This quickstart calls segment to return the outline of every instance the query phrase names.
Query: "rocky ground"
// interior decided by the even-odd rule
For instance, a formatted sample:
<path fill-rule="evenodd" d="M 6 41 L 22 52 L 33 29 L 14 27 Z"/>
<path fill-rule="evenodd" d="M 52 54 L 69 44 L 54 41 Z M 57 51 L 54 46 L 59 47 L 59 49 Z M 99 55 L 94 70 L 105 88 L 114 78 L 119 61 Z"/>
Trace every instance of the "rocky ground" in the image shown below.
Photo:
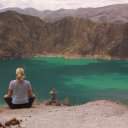
<path fill-rule="evenodd" d="M 94 101 L 87 103 L 83 105 L 71 106 L 47 106 L 43 104 L 37 105 L 33 105 L 33 107 L 29 109 L 20 109 L 12 110 L 10 109 L 6 106 L 0 109 L 0 123 L 5 125 L 5 122 L 9 121 L 15 118 L 20 121 L 20 124 L 5 126 L 7 128 L 9 127 L 14 128 L 128 128 L 128 106 L 117 102 L 106 100 L 100 100 L 98 101 Z"/>

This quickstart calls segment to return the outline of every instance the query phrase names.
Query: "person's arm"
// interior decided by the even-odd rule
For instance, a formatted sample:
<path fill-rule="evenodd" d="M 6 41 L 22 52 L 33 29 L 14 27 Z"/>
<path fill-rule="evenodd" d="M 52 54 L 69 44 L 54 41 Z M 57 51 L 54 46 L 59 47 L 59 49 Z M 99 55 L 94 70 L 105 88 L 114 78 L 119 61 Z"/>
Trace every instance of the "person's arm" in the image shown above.
<path fill-rule="evenodd" d="M 9 85 L 8 92 L 4 97 L 5 98 L 11 97 L 13 94 L 13 81 L 11 81 Z"/>
<path fill-rule="evenodd" d="M 9 89 L 8 92 L 8 94 L 3 97 L 6 98 L 11 97 L 13 93 L 12 89 Z"/>
<path fill-rule="evenodd" d="M 34 96 L 32 90 L 33 89 L 28 89 L 28 96 L 33 97 Z"/>
<path fill-rule="evenodd" d="M 28 89 L 27 93 L 28 91 L 28 96 L 33 97 L 35 97 L 35 93 L 34 95 L 32 89 L 30 82 L 28 80 Z"/>

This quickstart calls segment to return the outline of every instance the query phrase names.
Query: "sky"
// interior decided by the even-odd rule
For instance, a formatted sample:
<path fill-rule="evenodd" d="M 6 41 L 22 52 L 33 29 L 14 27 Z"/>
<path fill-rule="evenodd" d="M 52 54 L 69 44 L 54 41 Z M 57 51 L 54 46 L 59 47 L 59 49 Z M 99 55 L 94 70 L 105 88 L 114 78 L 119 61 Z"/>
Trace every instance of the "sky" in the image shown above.
<path fill-rule="evenodd" d="M 128 0 L 0 0 L 0 9 L 1 9 L 5 8 L 10 7 L 28 8 L 29 7 L 38 9 L 39 10 L 55 10 L 63 8 L 66 9 L 75 9 L 80 8 L 95 7 L 99 7 L 115 4 L 125 4 L 127 3 L 128 5 Z"/>

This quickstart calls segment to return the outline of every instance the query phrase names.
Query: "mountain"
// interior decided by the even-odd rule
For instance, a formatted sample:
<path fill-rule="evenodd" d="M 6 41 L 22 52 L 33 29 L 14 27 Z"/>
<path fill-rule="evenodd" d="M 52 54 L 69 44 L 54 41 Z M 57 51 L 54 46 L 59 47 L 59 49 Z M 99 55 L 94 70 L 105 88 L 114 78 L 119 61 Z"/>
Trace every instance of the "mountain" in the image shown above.
<path fill-rule="evenodd" d="M 0 10 L 0 12 L 13 11 L 15 11 L 21 14 L 29 15 L 41 18 L 42 19 L 43 19 L 47 16 L 52 14 L 53 12 L 49 10 L 41 11 L 38 10 L 33 8 L 28 8 L 24 9 L 18 8 L 7 8 Z"/>
<path fill-rule="evenodd" d="M 128 58 L 128 23 L 99 23 L 88 20 L 86 20 L 82 18 L 66 17 L 62 19 L 55 22 L 49 22 L 41 20 L 40 18 L 27 15 L 20 14 L 14 11 L 6 11 L 8 12 L 4 12 L 0 13 L 0 56 L 1 58 L 6 57 L 23 57 L 39 55 L 51 53 L 54 53 L 58 55 L 60 54 L 67 55 L 79 55 L 83 56 L 88 55 L 102 55 L 115 57 L 122 58 Z"/>
<path fill-rule="evenodd" d="M 94 21 L 95 22 L 121 22 L 125 23 L 128 22 L 128 4 L 118 4 L 116 5 L 112 5 L 103 7 L 95 8 L 87 8 L 71 9 L 61 9 L 54 11 L 47 10 L 43 11 L 41 11 L 31 8 L 22 9 L 18 8 L 8 8 L 1 10 L 0 11 L 0 12 L 4 12 L 8 10 L 16 11 L 17 12 L 23 14 L 39 17 L 44 20 L 52 21 L 56 21 L 62 19 L 67 16 L 70 16 L 78 18 L 82 18 Z"/>

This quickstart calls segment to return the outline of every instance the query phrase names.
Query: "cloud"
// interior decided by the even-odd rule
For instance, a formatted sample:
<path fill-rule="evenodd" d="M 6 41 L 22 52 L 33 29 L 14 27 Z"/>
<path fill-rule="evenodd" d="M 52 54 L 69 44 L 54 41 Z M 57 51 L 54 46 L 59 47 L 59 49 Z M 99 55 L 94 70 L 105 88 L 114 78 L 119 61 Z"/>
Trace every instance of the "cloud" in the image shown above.
<path fill-rule="evenodd" d="M 77 8 L 84 7 L 82 8 L 91 7 L 98 7 L 114 4 L 121 4 L 128 3 L 128 0 L 0 0 L 0 6 L 1 8 L 12 7 L 16 7 L 25 8 L 30 7 L 35 8 L 41 10 L 56 10 L 62 8 L 68 9 L 73 8 Z"/>
<path fill-rule="evenodd" d="M 4 7 L 2 8 L 11 7 L 21 7 L 21 8 L 29 6 L 30 2 L 31 1 L 32 2 L 35 0 L 19 0 L 21 1 L 17 0 L 0 0 L 0 6 Z"/>

